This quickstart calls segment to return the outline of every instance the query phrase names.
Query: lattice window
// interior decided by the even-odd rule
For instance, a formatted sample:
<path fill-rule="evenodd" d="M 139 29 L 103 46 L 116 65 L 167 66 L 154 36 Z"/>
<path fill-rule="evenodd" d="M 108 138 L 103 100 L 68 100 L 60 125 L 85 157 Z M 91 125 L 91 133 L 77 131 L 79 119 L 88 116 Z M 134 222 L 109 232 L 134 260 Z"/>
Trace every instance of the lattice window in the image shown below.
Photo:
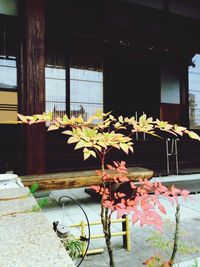
<path fill-rule="evenodd" d="M 62 116 L 67 113 L 66 112 L 66 72 L 64 68 L 60 67 L 50 66 L 46 66 L 45 71 L 45 84 L 46 89 L 45 93 L 46 101 L 46 112 L 52 112 L 54 117 Z"/>
<path fill-rule="evenodd" d="M 81 36 L 71 36 L 69 47 L 65 47 L 62 42 L 55 42 L 55 39 L 48 40 L 46 50 L 45 86 L 46 98 L 46 112 L 52 112 L 55 118 L 57 116 L 61 116 L 66 113 L 71 113 L 67 115 L 78 117 L 80 114 L 86 120 L 98 110 L 103 111 L 103 75 L 101 47 L 99 40 Z"/>
<path fill-rule="evenodd" d="M 94 114 L 98 110 L 103 110 L 103 71 L 98 71 L 83 69 L 70 68 L 70 115 L 77 116 L 81 115 L 86 121 L 89 116 Z"/>

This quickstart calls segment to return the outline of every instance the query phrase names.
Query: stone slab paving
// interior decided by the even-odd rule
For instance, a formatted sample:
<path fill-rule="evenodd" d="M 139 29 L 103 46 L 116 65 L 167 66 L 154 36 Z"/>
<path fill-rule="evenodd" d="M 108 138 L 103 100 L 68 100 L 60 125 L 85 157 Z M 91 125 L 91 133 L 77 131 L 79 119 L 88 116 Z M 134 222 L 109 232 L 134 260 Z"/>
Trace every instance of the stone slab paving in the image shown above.
<path fill-rule="evenodd" d="M 190 192 L 199 193 L 200 193 L 200 173 L 195 173 L 197 174 L 177 175 L 172 175 L 161 177 L 154 177 L 150 180 L 153 181 L 160 181 L 167 186 L 167 187 L 173 185 L 171 184 L 175 184 L 178 188 L 184 189 L 188 189 Z"/>
<path fill-rule="evenodd" d="M 155 229 L 146 226 L 141 227 L 137 224 L 131 227 L 131 250 L 129 253 L 122 245 L 122 237 L 112 237 L 112 243 L 116 265 L 116 267 L 140 267 L 144 266 L 142 263 L 151 256 L 157 254 L 161 254 L 165 260 L 170 259 L 171 251 L 168 251 L 168 254 L 155 247 L 149 242 L 147 240 Z M 191 267 L 194 262 L 194 258 L 200 257 L 200 194 L 192 195 L 195 201 L 189 201 L 185 202 L 180 199 L 181 210 L 181 226 L 180 224 L 181 240 L 182 244 L 190 247 L 194 246 L 194 250 L 189 254 L 179 253 L 176 258 L 177 262 L 188 261 L 188 265 L 182 265 L 187 263 L 181 263 L 179 267 Z M 83 187 L 78 189 L 71 189 L 54 191 L 54 193 L 61 196 L 65 194 L 70 196 L 80 203 L 88 215 L 90 221 L 93 221 L 99 218 L 100 204 L 85 192 Z M 105 244 L 103 239 L 96 239 L 91 241 L 91 248 L 95 247 L 104 248 L 104 253 L 87 256 L 81 265 L 83 267 L 94 267 L 101 267 L 108 266 L 108 257 Z M 161 201 L 167 209 L 167 215 L 162 217 L 166 222 L 164 229 L 163 236 L 170 241 L 172 240 L 175 226 L 175 221 L 174 217 L 175 213 L 175 207 L 172 207 L 171 203 L 165 199 L 161 199 Z M 65 214 L 68 218 L 65 223 L 77 223 L 84 219 L 80 208 L 72 203 L 67 203 Z M 43 211 L 51 223 L 56 220 L 63 220 L 63 212 L 62 207 L 57 204 L 53 208 L 49 207 L 44 208 Z M 113 230 L 121 231 L 121 225 L 114 225 Z"/>
<path fill-rule="evenodd" d="M 30 195 L 28 188 L 14 188 L 12 189 L 4 189 L 0 190 L 0 266 L 3 267 L 74 267 L 74 264 L 55 233 L 47 219 L 41 211 L 34 212 L 37 203 L 33 196 Z"/>
<path fill-rule="evenodd" d="M 174 265 L 174 267 L 198 267 L 199 265 L 200 261 L 200 257 L 198 257 L 194 260 L 195 259 L 192 259 L 182 262 L 179 263 Z M 198 264 L 198 265 L 194 265 L 197 264 Z"/>

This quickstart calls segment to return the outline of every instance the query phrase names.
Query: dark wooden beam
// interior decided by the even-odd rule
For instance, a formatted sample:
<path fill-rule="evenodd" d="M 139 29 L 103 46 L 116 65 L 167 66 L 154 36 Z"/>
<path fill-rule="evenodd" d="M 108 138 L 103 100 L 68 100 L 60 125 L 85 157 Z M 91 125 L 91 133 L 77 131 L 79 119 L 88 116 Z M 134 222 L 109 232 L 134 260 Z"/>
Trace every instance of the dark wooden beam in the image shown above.
<path fill-rule="evenodd" d="M 44 0 L 23 0 L 20 7 L 21 25 L 21 35 L 22 45 L 21 49 L 20 80 L 19 101 L 19 112 L 28 115 L 45 112 L 45 71 L 44 44 L 44 9 Z M 45 164 L 46 158 L 45 154 L 46 146 L 45 148 L 46 131 L 44 125 L 36 125 L 28 127 L 23 127 L 23 131 L 22 138 L 24 138 L 23 167 L 26 174 L 36 174 L 45 172 Z"/>

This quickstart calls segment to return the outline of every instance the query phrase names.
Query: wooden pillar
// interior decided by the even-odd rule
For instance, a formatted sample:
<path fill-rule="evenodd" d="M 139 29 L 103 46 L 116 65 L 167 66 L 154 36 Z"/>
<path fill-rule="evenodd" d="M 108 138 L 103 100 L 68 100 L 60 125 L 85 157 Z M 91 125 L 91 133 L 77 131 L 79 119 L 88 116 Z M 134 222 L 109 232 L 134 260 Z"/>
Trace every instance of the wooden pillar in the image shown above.
<path fill-rule="evenodd" d="M 19 112 L 25 115 L 31 115 L 37 113 L 43 113 L 45 110 L 45 69 L 44 46 L 44 0 L 21 0 L 20 4 L 21 30 L 21 46 L 19 82 L 20 86 L 19 91 Z M 30 126 L 22 125 L 23 152 L 21 173 L 32 174 L 40 174 L 45 173 L 45 166 L 46 158 L 45 154 L 46 148 L 46 131 L 44 123 L 39 125 L 34 125 Z"/>
<path fill-rule="evenodd" d="M 180 77 L 180 86 L 181 92 L 180 90 L 181 105 L 182 115 L 181 120 L 181 124 L 187 127 L 189 127 L 189 97 L 188 78 L 188 57 L 187 55 L 183 55 L 181 60 Z"/>

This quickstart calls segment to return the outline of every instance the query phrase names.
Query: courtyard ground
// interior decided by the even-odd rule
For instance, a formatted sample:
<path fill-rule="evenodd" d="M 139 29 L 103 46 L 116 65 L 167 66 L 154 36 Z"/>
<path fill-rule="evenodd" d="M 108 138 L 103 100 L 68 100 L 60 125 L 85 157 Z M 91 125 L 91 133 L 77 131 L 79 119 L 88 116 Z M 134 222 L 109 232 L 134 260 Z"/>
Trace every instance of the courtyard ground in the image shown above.
<path fill-rule="evenodd" d="M 165 252 L 161 247 L 168 242 L 173 242 L 173 235 L 175 227 L 175 207 L 172 206 L 170 202 L 165 199 L 161 199 L 161 201 L 166 208 L 167 214 L 162 216 L 165 222 L 161 242 L 159 239 L 154 228 L 145 226 L 141 227 L 137 224 L 131 227 L 131 251 L 128 251 L 123 247 L 122 236 L 114 237 L 112 239 L 112 244 L 116 266 L 131 267 L 142 267 L 144 261 L 153 255 L 162 255 L 165 260 L 169 259 L 171 255 L 171 250 L 167 248 Z M 174 183 L 181 186 L 183 188 L 188 189 L 194 194 L 191 194 L 192 200 L 183 201 L 182 199 L 179 199 L 181 208 L 180 209 L 180 236 L 182 253 L 177 253 L 176 262 L 181 262 L 187 260 L 192 260 L 179 266 L 192 267 L 194 263 L 194 259 L 200 257 L 200 194 L 198 194 L 200 185 L 200 174 L 190 174 L 188 175 L 177 175 L 162 177 L 154 177 L 153 180 L 161 180 L 168 185 Z M 66 204 L 62 206 L 55 202 L 50 206 L 43 208 L 44 213 L 51 224 L 56 221 L 68 226 L 77 223 L 85 219 L 84 215 L 80 208 L 71 201 L 69 199 Z M 71 197 L 79 203 L 85 211 L 90 221 L 98 221 L 99 219 L 100 205 L 98 200 L 93 198 L 85 192 L 85 188 L 79 188 L 77 189 L 72 189 L 52 191 L 50 194 L 57 198 L 64 195 Z M 103 238 L 91 240 L 90 249 L 104 248 L 104 252 L 102 253 L 87 256 L 81 265 L 84 267 L 101 267 L 108 266 L 108 256 Z M 92 234 L 102 234 L 101 225 L 91 227 Z M 112 232 L 116 232 L 122 231 L 121 224 L 113 224 L 112 228 Z M 75 235 L 80 236 L 80 230 L 78 227 L 70 231 Z M 154 237 L 154 241 L 157 240 L 157 247 L 150 242 L 146 240 L 152 236 Z M 75 263 L 78 264 L 80 259 L 76 259 Z"/>

